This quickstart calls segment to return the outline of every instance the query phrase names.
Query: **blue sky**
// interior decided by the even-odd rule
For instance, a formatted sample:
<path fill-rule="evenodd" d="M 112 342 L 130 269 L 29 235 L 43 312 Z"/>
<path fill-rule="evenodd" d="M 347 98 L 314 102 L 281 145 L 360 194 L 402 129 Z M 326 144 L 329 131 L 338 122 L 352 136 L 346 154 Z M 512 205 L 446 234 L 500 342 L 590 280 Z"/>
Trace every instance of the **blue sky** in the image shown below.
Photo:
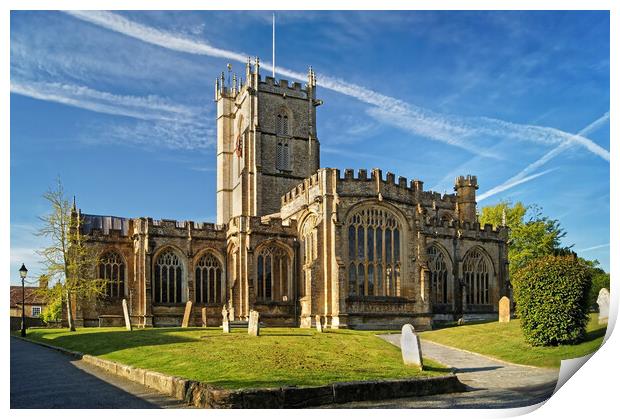
<path fill-rule="evenodd" d="M 383 169 L 404 177 L 424 180 L 426 189 L 451 192 L 455 175 L 472 173 L 478 176 L 480 207 L 508 200 L 540 205 L 547 216 L 558 219 L 568 234 L 564 241 L 584 257 L 598 260 L 609 270 L 610 167 L 609 162 L 609 12 L 531 12 L 296 12 L 277 12 L 276 76 L 292 80 L 304 77 L 310 64 L 317 72 L 321 105 L 317 118 L 322 167 Z M 35 249 L 43 244 L 35 234 L 39 216 L 49 210 L 41 196 L 60 175 L 68 195 L 75 195 L 84 213 L 206 221 L 215 221 L 215 134 L 213 82 L 229 61 L 240 74 L 246 56 L 261 56 L 263 76 L 270 74 L 271 48 L 271 12 L 11 12 L 11 150 L 11 275 L 25 262 L 35 277 L 39 273 Z"/>

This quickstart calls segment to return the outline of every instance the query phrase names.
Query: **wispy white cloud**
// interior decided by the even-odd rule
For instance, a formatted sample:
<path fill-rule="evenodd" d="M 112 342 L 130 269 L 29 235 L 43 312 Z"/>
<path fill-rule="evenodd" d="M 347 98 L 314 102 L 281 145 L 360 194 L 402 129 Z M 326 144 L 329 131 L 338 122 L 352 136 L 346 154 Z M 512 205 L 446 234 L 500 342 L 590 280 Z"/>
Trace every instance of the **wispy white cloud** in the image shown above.
<path fill-rule="evenodd" d="M 578 252 L 586 252 L 603 248 L 611 246 L 610 245 L 610 243 L 604 243 L 606 244 L 602 244 L 589 247 L 577 250 L 575 251 Z"/>
<path fill-rule="evenodd" d="M 501 192 L 523 183 L 524 179 L 532 180 L 549 171 L 546 171 L 529 177 L 528 174 L 541 167 L 552 159 L 566 150 L 575 146 L 574 142 L 567 138 L 559 145 L 548 152 L 537 160 L 530 164 L 518 173 L 499 185 L 482 194 L 478 197 L 478 201 L 482 200 Z M 593 132 L 609 122 L 610 112 L 606 113 L 578 132 L 574 137 L 584 138 L 584 136 Z"/>
<path fill-rule="evenodd" d="M 171 103 L 155 95 L 139 97 L 140 96 L 117 95 L 107 92 L 98 91 L 85 86 L 58 83 L 11 80 L 10 89 L 11 93 L 27 96 L 37 99 L 55 102 L 96 112 L 147 120 L 176 120 L 190 118 L 194 112 L 190 108 L 180 105 Z"/>
<path fill-rule="evenodd" d="M 175 103 L 154 95 L 140 96 L 118 95 L 93 89 L 83 86 L 58 83 L 28 82 L 11 80 L 11 93 L 80 108 L 95 112 L 138 119 L 137 122 L 108 124 L 82 136 L 81 140 L 86 143 L 113 143 L 126 145 L 156 147 L 191 150 L 208 148 L 213 144 L 215 133 L 213 127 L 204 121 L 209 121 L 201 110 Z"/>
<path fill-rule="evenodd" d="M 154 121 L 144 121 L 98 125 L 93 126 L 79 138 L 83 143 L 92 144 L 116 144 L 128 146 L 143 147 L 148 149 L 161 148 L 175 150 L 193 150 L 197 151 L 207 149 L 213 146 L 215 138 L 215 133 L 212 126 L 201 122 L 206 117 L 189 120 L 170 121 L 166 120 Z"/>
<path fill-rule="evenodd" d="M 491 138 L 506 138 L 516 141 L 528 141 L 543 144 L 556 145 L 566 141 L 582 147 L 609 162 L 609 152 L 584 136 L 571 134 L 551 127 L 518 124 L 491 118 L 463 118 L 437 113 L 346 81 L 323 74 L 317 74 L 319 85 L 323 87 L 348 96 L 375 107 L 369 110 L 369 114 L 383 122 L 420 136 L 462 148 L 487 157 L 496 157 L 487 152 L 486 147 L 479 141 L 487 141 Z M 194 54 L 223 58 L 240 62 L 246 62 L 247 54 L 237 52 L 215 47 L 203 41 L 191 39 L 184 35 L 165 31 L 135 22 L 120 15 L 108 12 L 90 11 L 73 11 L 67 13 L 79 19 L 163 48 Z M 285 77 L 301 80 L 306 78 L 305 74 L 277 66 L 276 72 Z M 263 63 L 267 71 L 272 69 L 271 63 Z"/>

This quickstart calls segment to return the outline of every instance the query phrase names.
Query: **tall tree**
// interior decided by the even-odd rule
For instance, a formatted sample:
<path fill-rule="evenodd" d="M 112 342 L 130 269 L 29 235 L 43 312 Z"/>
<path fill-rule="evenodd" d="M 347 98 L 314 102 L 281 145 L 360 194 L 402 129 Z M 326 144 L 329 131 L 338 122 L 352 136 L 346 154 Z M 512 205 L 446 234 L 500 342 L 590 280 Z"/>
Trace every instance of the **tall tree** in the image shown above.
<path fill-rule="evenodd" d="M 73 316 L 73 300 L 95 297 L 103 293 L 105 288 L 105 280 L 95 278 L 95 267 L 97 263 L 97 255 L 94 247 L 87 244 L 87 237 L 81 234 L 80 229 L 82 220 L 75 207 L 75 202 L 71 205 L 65 197 L 62 182 L 58 178 L 56 187 L 47 191 L 43 196 L 48 202 L 51 207 L 51 212 L 39 219 L 44 223 L 37 235 L 46 237 L 52 242 L 49 246 L 38 252 L 43 259 L 45 275 L 61 287 L 62 291 L 62 297 L 66 305 L 67 318 L 69 329 L 75 332 L 75 322 Z M 58 289 L 53 286 L 49 292 L 53 292 Z"/>
<path fill-rule="evenodd" d="M 521 201 L 513 205 L 508 202 L 502 202 L 496 205 L 484 207 L 479 217 L 481 224 L 491 224 L 495 226 L 505 225 L 510 228 L 508 245 L 509 247 L 510 275 L 527 265 L 531 261 L 542 256 L 549 255 L 568 250 L 561 247 L 561 240 L 566 234 L 560 225 L 559 221 L 544 216 L 540 207 L 535 205 L 525 206 Z"/>

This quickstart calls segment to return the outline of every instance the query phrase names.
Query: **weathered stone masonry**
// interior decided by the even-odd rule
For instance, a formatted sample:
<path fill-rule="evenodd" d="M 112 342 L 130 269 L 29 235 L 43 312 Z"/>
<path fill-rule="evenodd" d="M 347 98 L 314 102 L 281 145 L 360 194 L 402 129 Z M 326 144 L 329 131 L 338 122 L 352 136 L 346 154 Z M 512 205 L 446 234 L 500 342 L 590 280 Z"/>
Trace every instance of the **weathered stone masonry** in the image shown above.
<path fill-rule="evenodd" d="M 316 77 L 310 68 L 307 85 L 260 77 L 258 61 L 246 65 L 245 79 L 234 77 L 231 86 L 226 85 L 223 74 L 215 83 L 215 97 L 217 104 L 217 224 L 144 218 L 130 219 L 84 215 L 86 232 L 100 253 L 102 261 L 96 272 L 110 281 L 109 297 L 77 303 L 76 318 L 86 326 L 122 324 L 121 298 L 129 299 L 132 323 L 139 327 L 180 325 L 186 301 L 194 302 L 192 325 L 201 325 L 201 308 L 207 307 L 208 326 L 220 325 L 222 306 L 226 304 L 233 319 L 247 319 L 251 309 L 259 311 L 261 321 L 268 325 L 313 327 L 317 314 L 330 328 L 399 328 L 405 322 L 422 329 L 431 327 L 433 322 L 453 320 L 462 316 L 479 317 L 496 316 L 500 297 L 509 293 L 507 261 L 507 229 L 478 225 L 476 211 L 477 177 L 468 175 L 456 178 L 454 194 L 441 194 L 423 190 L 423 182 L 383 173 L 380 169 L 352 171 L 320 167 L 319 142 L 316 131 L 316 108 L 323 103 L 316 98 Z"/>

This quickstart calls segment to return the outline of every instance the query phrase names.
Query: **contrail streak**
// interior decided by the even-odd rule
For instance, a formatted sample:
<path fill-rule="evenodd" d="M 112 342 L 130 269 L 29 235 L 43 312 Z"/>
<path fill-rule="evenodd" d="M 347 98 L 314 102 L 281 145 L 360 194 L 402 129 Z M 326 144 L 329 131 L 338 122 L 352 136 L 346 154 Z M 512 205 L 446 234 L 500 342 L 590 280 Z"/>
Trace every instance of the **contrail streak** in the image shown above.
<path fill-rule="evenodd" d="M 496 194 L 523 183 L 519 181 L 525 178 L 530 173 L 539 168 L 552 159 L 564 151 L 574 146 L 576 144 L 569 139 L 566 139 L 558 146 L 548 152 L 540 158 L 526 167 L 518 173 L 499 185 L 482 194 L 478 198 L 478 202 Z M 578 132 L 575 136 L 582 137 L 596 130 L 609 121 L 610 113 L 606 112 L 605 114 Z M 527 179 L 531 180 L 539 176 L 530 177 Z"/>
<path fill-rule="evenodd" d="M 550 127 L 517 124 L 490 118 L 464 118 L 440 114 L 343 80 L 318 73 L 317 85 L 348 96 L 375 107 L 370 113 L 384 122 L 423 137 L 463 148 L 488 157 L 493 157 L 490 153 L 472 143 L 474 138 L 487 138 L 491 137 L 508 138 L 518 141 L 529 141 L 545 144 L 558 144 L 567 140 L 583 147 L 609 162 L 609 152 L 586 137 L 573 135 Z M 144 25 L 110 12 L 94 11 L 67 11 L 71 16 L 154 45 L 173 50 L 188 53 L 228 59 L 242 63 L 246 62 L 248 55 L 214 47 L 206 43 Z M 274 70 L 283 76 L 299 80 L 306 80 L 305 74 L 277 66 Z M 263 66 L 268 70 L 274 69 L 271 64 L 265 62 Z M 384 118 L 389 114 L 391 118 Z"/>
<path fill-rule="evenodd" d="M 518 185 L 528 182 L 548 173 L 553 171 L 557 169 L 548 169 L 548 170 L 541 172 L 519 179 L 510 182 L 506 182 L 493 188 L 477 197 L 477 201 L 479 202 L 491 196 L 511 188 Z"/>

